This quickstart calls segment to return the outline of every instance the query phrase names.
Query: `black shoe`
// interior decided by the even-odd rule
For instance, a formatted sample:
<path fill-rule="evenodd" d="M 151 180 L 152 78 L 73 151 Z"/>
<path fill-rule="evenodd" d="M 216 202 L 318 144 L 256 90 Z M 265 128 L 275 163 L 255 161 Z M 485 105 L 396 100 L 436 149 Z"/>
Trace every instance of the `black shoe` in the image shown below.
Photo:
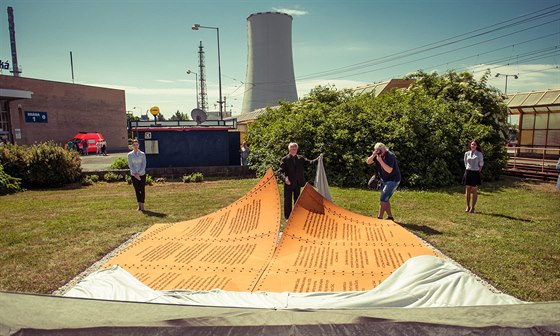
<path fill-rule="evenodd" d="M 386 220 L 390 220 L 394 221 L 394 218 L 390 216 L 386 218 Z"/>

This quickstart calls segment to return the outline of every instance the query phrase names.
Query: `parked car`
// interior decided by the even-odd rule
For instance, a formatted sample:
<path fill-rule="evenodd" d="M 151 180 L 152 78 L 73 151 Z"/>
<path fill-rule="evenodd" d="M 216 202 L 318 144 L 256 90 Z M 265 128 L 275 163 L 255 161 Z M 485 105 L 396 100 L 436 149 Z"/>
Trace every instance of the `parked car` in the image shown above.
<path fill-rule="evenodd" d="M 75 135 L 73 141 L 78 142 L 78 151 L 83 155 L 83 146 L 82 144 L 83 140 L 86 140 L 88 145 L 87 149 L 88 153 L 97 153 L 97 143 L 105 140 L 102 134 L 98 132 L 80 132 Z"/>

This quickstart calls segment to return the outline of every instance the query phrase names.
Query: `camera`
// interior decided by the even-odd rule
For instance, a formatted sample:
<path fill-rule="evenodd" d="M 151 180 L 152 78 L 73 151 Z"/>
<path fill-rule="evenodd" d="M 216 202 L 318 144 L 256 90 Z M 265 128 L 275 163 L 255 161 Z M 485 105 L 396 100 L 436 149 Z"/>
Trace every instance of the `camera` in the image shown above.
<path fill-rule="evenodd" d="M 382 154 L 382 150 L 378 149 L 376 152 L 376 155 L 381 155 Z"/>

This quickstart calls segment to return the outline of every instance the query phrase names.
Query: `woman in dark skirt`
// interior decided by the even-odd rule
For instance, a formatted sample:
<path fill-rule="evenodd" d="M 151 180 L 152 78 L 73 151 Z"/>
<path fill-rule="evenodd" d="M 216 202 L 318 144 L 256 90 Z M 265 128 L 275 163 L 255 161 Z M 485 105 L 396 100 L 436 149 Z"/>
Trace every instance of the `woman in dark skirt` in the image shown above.
<path fill-rule="evenodd" d="M 464 156 L 465 172 L 465 179 L 466 191 L 465 195 L 466 199 L 466 212 L 474 213 L 478 195 L 478 187 L 481 183 L 481 174 L 480 174 L 484 164 L 482 149 L 477 139 L 471 141 L 469 150 L 465 152 Z M 471 194 L 472 196 L 472 204 L 471 201 Z"/>

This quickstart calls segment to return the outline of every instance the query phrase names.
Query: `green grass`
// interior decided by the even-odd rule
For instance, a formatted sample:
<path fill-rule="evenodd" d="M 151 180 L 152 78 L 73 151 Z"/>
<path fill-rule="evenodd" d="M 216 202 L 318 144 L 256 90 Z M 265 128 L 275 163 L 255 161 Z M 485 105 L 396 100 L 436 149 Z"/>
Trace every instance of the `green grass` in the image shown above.
<path fill-rule="evenodd" d="M 60 287 L 136 233 L 141 232 L 155 223 L 175 222 L 200 217 L 226 206 L 241 197 L 257 183 L 258 179 L 240 179 L 191 183 L 169 182 L 147 187 L 146 213 L 137 212 L 132 186 L 122 183 L 100 183 L 93 186 L 47 190 L 35 190 L 0 197 L 0 290 L 39 293 L 50 293 Z M 552 183 L 506 178 L 498 182 L 484 184 L 481 188 L 476 214 L 464 213 L 464 191 L 462 186 L 428 191 L 399 190 L 392 198 L 393 212 L 398 223 L 410 230 L 502 291 L 526 301 L 560 301 L 560 194 Z M 377 213 L 379 193 L 363 189 L 331 188 L 331 193 L 336 204 L 357 213 L 371 216 Z"/>

